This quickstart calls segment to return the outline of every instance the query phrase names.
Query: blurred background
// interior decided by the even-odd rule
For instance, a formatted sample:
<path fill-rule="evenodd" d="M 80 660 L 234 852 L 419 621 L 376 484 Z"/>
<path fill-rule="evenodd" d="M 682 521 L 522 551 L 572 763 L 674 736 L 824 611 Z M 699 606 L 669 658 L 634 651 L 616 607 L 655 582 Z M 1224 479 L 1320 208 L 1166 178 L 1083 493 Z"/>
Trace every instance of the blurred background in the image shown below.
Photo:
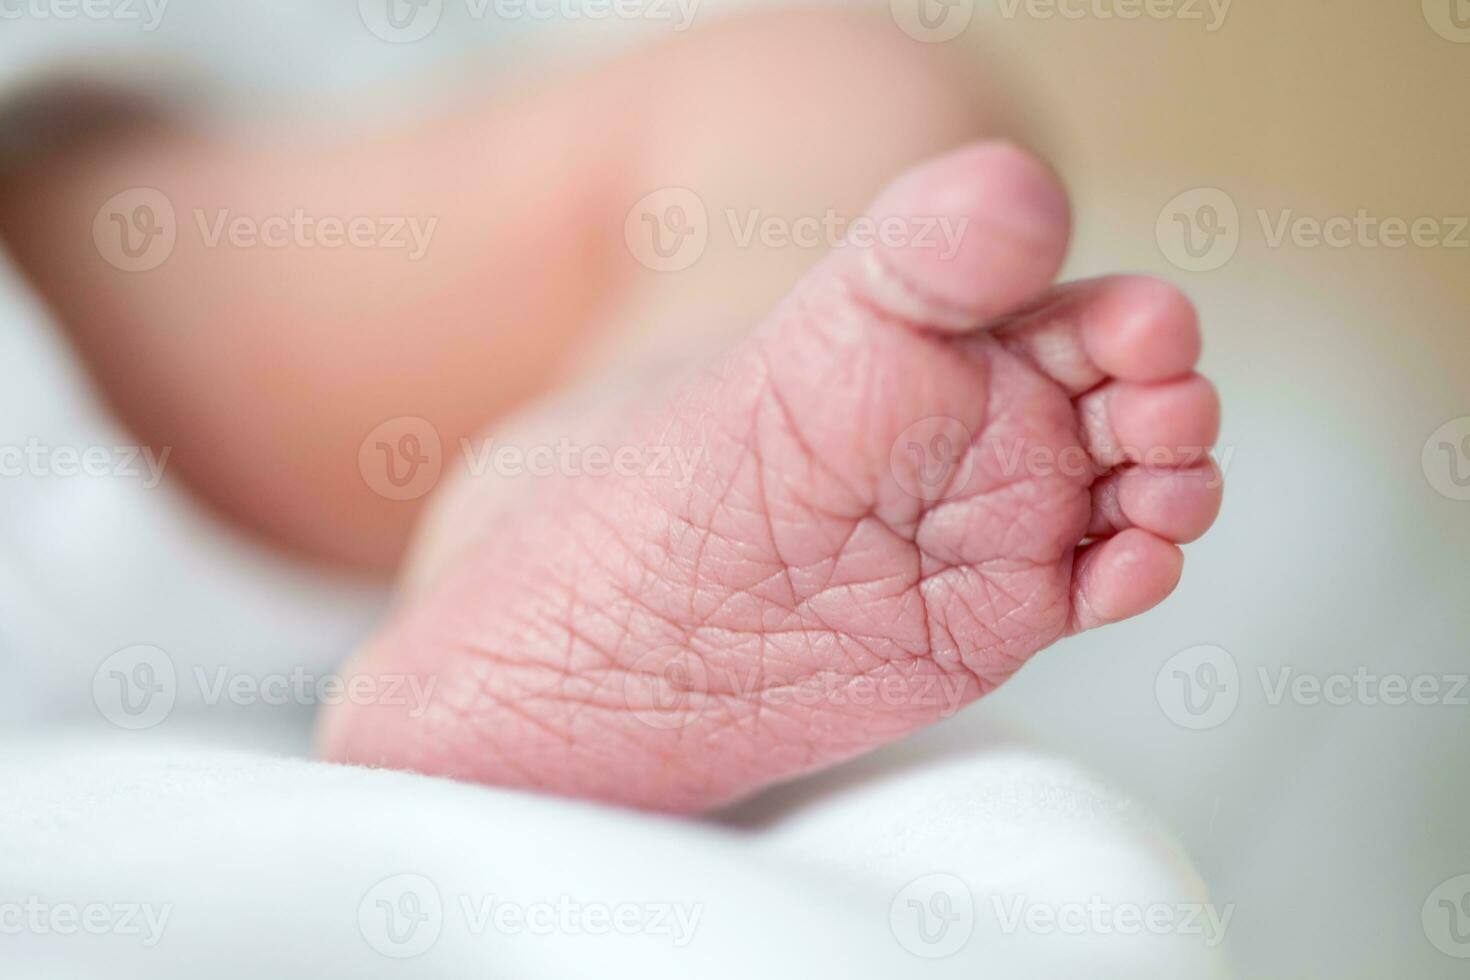
<path fill-rule="evenodd" d="M 1470 404 L 1470 253 L 1463 231 L 1438 245 L 1390 247 L 1373 233 L 1339 236 L 1340 246 L 1277 229 L 1334 218 L 1431 219 L 1447 233 L 1470 213 L 1470 123 L 1459 103 L 1470 87 L 1470 6 L 1456 1 L 1232 3 L 1215 31 L 1205 4 L 1198 19 L 1005 16 L 1001 2 L 980 2 L 969 36 L 979 56 L 1002 65 L 1073 191 L 1079 218 L 1073 274 L 1130 267 L 1178 280 L 1200 304 L 1206 339 L 1203 371 L 1219 384 L 1226 415 L 1219 456 L 1228 473 L 1225 506 L 1215 532 L 1192 547 L 1181 592 L 1143 621 L 1068 642 L 989 703 L 1047 742 L 1120 779 L 1178 826 L 1219 901 L 1238 903 L 1229 946 L 1241 977 L 1463 977 L 1469 948 L 1426 938 L 1445 881 L 1470 871 L 1470 712 L 1464 701 L 1426 705 L 1271 703 L 1283 669 L 1324 679 L 1334 674 L 1450 678 L 1470 672 L 1470 502 L 1450 474 L 1449 444 L 1462 467 Z M 1177 706 L 1155 683 L 1181 666 L 1175 655 L 1204 644 L 1223 649 L 1239 672 L 1198 731 L 1174 723 Z M 1207 243 L 1200 207 L 1216 206 L 1223 231 L 1211 254 L 1185 251 L 1178 215 Z M 1226 666 L 1218 653 L 1189 655 L 1188 674 L 1207 660 Z"/>
<path fill-rule="evenodd" d="M 1470 690 L 1457 687 L 1470 671 L 1470 115 L 1470 5 L 1463 0 L 1215 0 L 1034 0 L 895 0 L 871 5 L 898 33 L 979 64 L 998 82 L 1029 140 L 1058 167 L 1073 193 L 1078 233 L 1067 276 L 1134 270 L 1177 280 L 1198 302 L 1207 342 L 1202 370 L 1218 383 L 1226 410 L 1219 457 L 1229 482 L 1220 524 L 1190 555 L 1180 593 L 1150 615 L 1050 650 L 980 707 L 917 737 L 894 754 L 952 751 L 1002 724 L 1113 782 L 1175 827 L 1219 905 L 1234 904 L 1227 954 L 1239 977 L 1465 977 L 1470 942 L 1470 842 Z M 379 585 L 308 571 L 194 514 L 184 526 L 163 520 L 159 500 L 105 504 L 85 485 L 34 493 L 7 486 L 9 502 L 55 533 L 47 547 L 9 540 L 5 626 L 26 683 L 0 695 L 8 719 L 25 720 L 86 697 L 99 650 L 147 640 L 190 662 L 334 663 L 355 644 L 384 601 Z M 285 102 L 298 117 L 318 112 L 344 131 L 427 115 L 466 98 L 465 71 L 500 93 L 642 38 L 636 27 L 611 32 L 591 23 L 488 25 L 447 4 L 440 29 L 412 44 L 383 43 L 351 1 L 175 8 L 151 48 L 94 24 L 96 48 L 78 53 L 71 28 L 47 24 L 0 40 L 32 52 L 54 47 L 76 63 L 148 75 L 163 57 L 183 70 L 189 49 L 209 51 L 214 97 L 267 132 Z M 11 365 L 46 360 L 56 376 L 11 369 L 14 405 L 47 405 L 60 384 L 85 403 L 85 385 L 31 304 L 8 313 L 31 326 L 0 341 Z M 1298 676 L 1331 686 L 1335 677 L 1361 678 L 1339 704 L 1279 687 Z M 9 429 L 42 432 L 82 410 L 12 412 Z M 1362 695 L 1396 679 L 1440 692 L 1415 704 Z M 182 589 L 189 603 L 162 626 L 140 609 Z M 188 584 L 148 555 L 192 555 L 202 572 Z M 309 717 L 268 738 L 303 752 Z M 755 5 L 703 0 L 701 20 Z M 288 11 L 292 30 L 272 30 L 270 10 Z M 121 583 L 78 567 L 128 569 Z"/>
<path fill-rule="evenodd" d="M 1456 102 L 1470 87 L 1470 5 L 1449 3 L 1234 3 L 1220 19 L 1201 3 L 1199 18 L 1098 16 L 1120 5 L 1075 4 L 1076 17 L 986 0 L 959 40 L 1001 74 L 1074 194 L 1078 233 L 1067 275 L 1134 269 L 1179 281 L 1200 306 L 1206 341 L 1202 370 L 1219 385 L 1226 416 L 1218 456 L 1227 476 L 1224 510 L 1212 534 L 1190 547 L 1184 584 L 1168 603 L 1139 621 L 1062 643 L 987 701 L 984 711 L 1120 783 L 1176 826 L 1219 902 L 1237 906 L 1227 947 L 1239 977 L 1464 977 L 1470 947 L 1445 932 L 1470 870 L 1470 705 L 1452 694 L 1470 667 L 1470 509 L 1465 483 L 1470 415 L 1470 253 L 1462 227 L 1469 205 L 1470 123 Z M 1389 705 L 1354 693 L 1342 705 L 1279 693 L 1282 677 L 1365 676 L 1368 691 L 1386 678 L 1422 679 L 1443 693 L 1442 703 Z M 1439 243 L 1398 245 L 1370 230 L 1328 241 L 1310 231 L 1336 217 L 1362 225 L 1427 218 L 1445 234 Z M 980 718 L 964 715 L 913 740 L 925 751 L 959 750 L 982 731 Z"/>

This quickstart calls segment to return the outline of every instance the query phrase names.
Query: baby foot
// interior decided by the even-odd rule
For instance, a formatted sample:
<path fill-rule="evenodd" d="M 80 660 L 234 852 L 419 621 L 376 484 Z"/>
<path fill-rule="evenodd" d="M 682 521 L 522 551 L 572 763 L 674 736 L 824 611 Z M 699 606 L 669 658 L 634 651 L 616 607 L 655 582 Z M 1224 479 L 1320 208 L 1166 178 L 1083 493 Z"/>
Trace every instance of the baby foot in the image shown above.
<path fill-rule="evenodd" d="M 324 720 L 324 750 L 336 760 L 401 768 L 670 811 L 702 811 L 897 739 L 995 688 L 1039 650 L 1068 635 L 1143 613 L 1173 590 L 1182 568 L 1178 544 L 1204 533 L 1220 505 L 1219 475 L 1207 456 L 1219 423 L 1215 390 L 1192 371 L 1200 346 L 1193 309 L 1172 287 L 1130 276 L 1047 289 L 1068 244 L 1066 197 L 1049 171 L 1010 145 L 973 145 L 911 171 L 878 199 L 870 217 L 910 234 L 833 252 L 745 343 L 584 445 L 668 448 L 672 460 L 696 461 L 689 480 L 645 473 L 555 478 L 489 520 L 482 537 L 408 602 L 357 666 L 364 673 L 417 675 L 433 693 L 426 704 L 344 705 Z M 964 230 L 953 250 L 922 231 L 936 217 Z"/>

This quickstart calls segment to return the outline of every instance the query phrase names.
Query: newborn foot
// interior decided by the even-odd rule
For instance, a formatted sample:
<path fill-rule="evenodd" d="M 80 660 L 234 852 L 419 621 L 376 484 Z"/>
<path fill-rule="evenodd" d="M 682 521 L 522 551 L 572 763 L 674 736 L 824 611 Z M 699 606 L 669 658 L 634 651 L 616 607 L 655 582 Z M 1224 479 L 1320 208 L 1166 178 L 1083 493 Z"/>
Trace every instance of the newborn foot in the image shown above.
<path fill-rule="evenodd" d="M 844 247 L 831 254 L 742 346 L 580 445 L 633 448 L 645 463 L 669 450 L 667 471 L 556 477 L 468 534 L 484 535 L 408 602 L 358 665 L 367 674 L 415 675 L 434 685 L 427 706 L 382 703 L 336 708 L 322 730 L 327 754 L 339 759 L 678 812 L 704 810 L 897 739 L 995 688 L 1039 650 L 1068 635 L 1145 612 L 1175 588 L 1183 560 L 1176 544 L 1203 534 L 1219 507 L 1219 475 L 1205 453 L 1217 434 L 1218 406 L 1212 386 L 1191 371 L 1200 348 L 1193 310 L 1175 290 L 1147 279 L 1119 277 L 1046 290 L 1065 253 L 1069 221 L 1065 196 L 1048 170 L 1007 144 L 978 144 L 917 168 L 882 195 L 870 215 L 894 232 L 872 248 Z M 930 219 L 964 231 L 952 251 Z"/>

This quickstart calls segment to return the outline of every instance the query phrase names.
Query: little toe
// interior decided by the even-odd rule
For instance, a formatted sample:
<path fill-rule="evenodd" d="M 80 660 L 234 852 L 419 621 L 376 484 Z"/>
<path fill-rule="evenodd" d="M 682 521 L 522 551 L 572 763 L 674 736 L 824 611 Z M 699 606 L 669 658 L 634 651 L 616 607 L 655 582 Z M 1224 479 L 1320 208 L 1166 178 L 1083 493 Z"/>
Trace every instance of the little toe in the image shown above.
<path fill-rule="evenodd" d="M 1199 463 L 1214 445 L 1219 433 L 1220 407 L 1217 391 L 1206 378 L 1193 374 L 1177 380 L 1153 384 L 1110 382 L 1082 396 L 1077 403 L 1083 439 L 1097 464 L 1111 468 L 1127 462 L 1141 462 L 1153 468 L 1186 467 Z"/>
<path fill-rule="evenodd" d="M 1144 530 L 1134 528 L 1080 548 L 1073 568 L 1071 631 L 1075 633 L 1116 622 L 1142 614 L 1166 598 L 1177 585 L 1182 571 L 1183 556 L 1178 546 Z"/>
<path fill-rule="evenodd" d="M 1111 536 L 1130 528 L 1140 528 L 1168 541 L 1181 544 L 1196 540 L 1208 530 L 1219 513 L 1223 495 L 1221 472 L 1212 460 L 1202 464 L 1178 470 L 1127 466 L 1109 473 L 1093 485 L 1093 516 L 1087 535 L 1097 538 Z"/>
<path fill-rule="evenodd" d="M 1120 275 L 1066 284 L 1049 292 L 1035 306 L 995 326 L 994 337 L 1011 351 L 1020 354 L 1072 395 L 1080 395 L 1110 378 L 1139 383 L 1158 382 L 1186 376 L 1198 360 L 1201 344 L 1198 322 L 1193 306 L 1178 289 L 1162 281 L 1144 276 Z"/>

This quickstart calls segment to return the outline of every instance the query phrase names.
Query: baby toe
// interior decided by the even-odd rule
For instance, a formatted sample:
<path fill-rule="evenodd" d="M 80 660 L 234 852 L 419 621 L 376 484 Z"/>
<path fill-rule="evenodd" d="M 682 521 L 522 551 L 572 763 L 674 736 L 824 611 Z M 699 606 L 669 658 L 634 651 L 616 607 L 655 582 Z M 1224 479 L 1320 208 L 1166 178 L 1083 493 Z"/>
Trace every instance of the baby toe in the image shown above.
<path fill-rule="evenodd" d="M 1158 382 L 1189 374 L 1198 358 L 1201 344 L 1197 318 L 1190 302 L 1175 287 L 1150 277 L 1119 275 L 1067 284 L 1051 291 L 1032 308 L 995 326 L 993 334 L 1001 344 L 1023 357 L 1070 394 L 1077 396 L 1112 378 L 1132 382 Z"/>
<path fill-rule="evenodd" d="M 1082 322 L 1081 339 L 1092 361 L 1106 374 L 1127 382 L 1158 382 L 1187 375 L 1197 363 L 1202 345 L 1196 309 L 1177 287 L 1147 276 L 1118 276 L 1102 280 Z"/>
<path fill-rule="evenodd" d="M 1077 633 L 1139 615 L 1158 604 L 1174 590 L 1182 573 L 1183 555 L 1177 546 L 1142 529 L 1128 529 L 1113 537 L 1085 546 L 1079 550 L 1073 569 L 1071 631 Z"/>
<path fill-rule="evenodd" d="M 1220 403 L 1215 387 L 1202 376 L 1192 374 L 1182 379 L 1154 384 L 1111 382 L 1082 397 L 1077 403 L 1083 440 L 1098 464 L 1109 467 L 1137 461 L 1154 468 L 1183 467 L 1198 464 L 1217 439 L 1220 422 Z"/>
<path fill-rule="evenodd" d="M 1106 537 L 1130 528 L 1141 528 L 1173 543 L 1188 543 L 1201 537 L 1213 523 L 1219 512 L 1223 495 L 1221 472 L 1212 460 L 1199 465 L 1179 470 L 1127 467 L 1108 473 L 1093 486 L 1093 514 L 1088 533 L 1092 537 Z"/>
<path fill-rule="evenodd" d="M 1048 286 L 1063 261 L 1070 237 L 1070 207 L 1057 176 L 1038 159 L 1006 142 L 985 142 L 969 146 L 915 168 L 891 185 L 874 203 L 869 216 L 878 228 L 914 230 L 861 251 L 855 286 L 865 301 L 900 319 L 930 329 L 969 331 L 1032 300 Z M 936 224 L 954 234 L 950 243 L 930 233 Z"/>

